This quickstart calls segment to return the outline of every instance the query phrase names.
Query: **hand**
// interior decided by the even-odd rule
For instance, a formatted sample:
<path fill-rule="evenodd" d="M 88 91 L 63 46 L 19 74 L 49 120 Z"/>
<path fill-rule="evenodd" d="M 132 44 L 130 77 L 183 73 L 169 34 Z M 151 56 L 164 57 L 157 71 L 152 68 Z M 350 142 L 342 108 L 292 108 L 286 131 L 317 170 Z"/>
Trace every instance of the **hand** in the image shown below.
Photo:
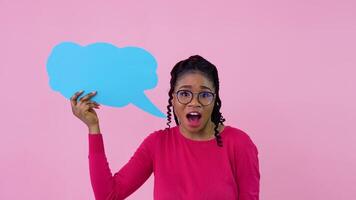
<path fill-rule="evenodd" d="M 99 104 L 94 101 L 90 101 L 90 97 L 91 98 L 96 95 L 97 92 L 92 92 L 82 97 L 77 102 L 78 97 L 84 92 L 82 91 L 78 91 L 80 92 L 77 92 L 70 98 L 71 106 L 73 114 L 87 125 L 89 129 L 92 127 L 99 127 L 99 120 L 97 114 L 93 108 L 95 108 L 99 109 Z"/>

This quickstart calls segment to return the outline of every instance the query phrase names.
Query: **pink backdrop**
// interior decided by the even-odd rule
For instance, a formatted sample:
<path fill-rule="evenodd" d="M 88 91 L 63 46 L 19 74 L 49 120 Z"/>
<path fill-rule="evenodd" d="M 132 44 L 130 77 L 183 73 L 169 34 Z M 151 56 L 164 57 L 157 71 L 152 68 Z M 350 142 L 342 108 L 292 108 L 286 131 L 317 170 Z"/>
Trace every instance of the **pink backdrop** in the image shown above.
<path fill-rule="evenodd" d="M 356 195 L 356 96 L 355 92 L 356 40 L 356 1 L 327 1 L 323 0 L 303 1 L 293 0 L 251 1 L 219 1 L 212 3 L 205 1 L 181 1 L 173 4 L 166 1 L 60 1 L 1 1 L 0 3 L 0 43 L 1 127 L 2 135 L 0 141 L 0 199 L 94 199 L 89 179 L 87 130 L 84 124 L 72 115 L 69 102 L 49 88 L 45 64 L 52 47 L 62 41 L 73 41 L 84 45 L 95 42 L 108 42 L 121 47 L 129 45 L 142 47 L 151 52 L 157 59 L 159 80 L 157 88 L 146 93 L 159 108 L 165 112 L 169 85 L 169 71 L 176 62 L 193 54 L 200 54 L 218 66 L 221 80 L 222 111 L 229 124 L 240 128 L 248 133 L 259 148 L 261 171 L 261 200 L 339 199 L 354 199 Z M 143 112 L 132 105 L 119 109 L 104 107 L 98 111 L 110 166 L 114 174 L 130 158 L 136 148 L 148 133 L 165 127 L 166 121 Z M 153 195 L 153 175 L 136 193 L 128 199 L 151 199 Z"/>

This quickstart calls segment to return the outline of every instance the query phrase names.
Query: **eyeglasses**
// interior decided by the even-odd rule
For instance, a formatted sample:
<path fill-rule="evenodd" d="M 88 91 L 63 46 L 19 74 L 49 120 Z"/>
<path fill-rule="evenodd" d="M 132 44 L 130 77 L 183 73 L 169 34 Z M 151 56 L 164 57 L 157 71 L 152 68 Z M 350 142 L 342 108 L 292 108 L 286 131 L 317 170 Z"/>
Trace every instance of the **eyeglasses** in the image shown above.
<path fill-rule="evenodd" d="M 206 106 L 212 103 L 214 99 L 215 93 L 204 91 L 198 93 L 194 93 L 188 90 L 178 90 L 176 93 L 177 98 L 180 103 L 185 105 L 190 103 L 192 101 L 193 97 L 194 94 L 198 94 L 198 102 L 204 106 Z"/>

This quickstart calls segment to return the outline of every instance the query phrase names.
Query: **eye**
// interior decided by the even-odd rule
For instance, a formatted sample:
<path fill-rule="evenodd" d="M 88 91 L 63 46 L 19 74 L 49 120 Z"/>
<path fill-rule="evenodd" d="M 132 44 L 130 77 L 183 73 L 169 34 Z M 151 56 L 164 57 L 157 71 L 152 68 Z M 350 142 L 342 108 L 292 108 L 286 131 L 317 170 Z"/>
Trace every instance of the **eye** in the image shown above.
<path fill-rule="evenodd" d="M 211 98 L 212 97 L 212 93 L 208 92 L 201 92 L 200 94 L 201 98 Z"/>
<path fill-rule="evenodd" d="M 189 91 L 182 90 L 178 92 L 178 95 L 182 97 L 190 97 L 190 95 L 191 95 Z"/>

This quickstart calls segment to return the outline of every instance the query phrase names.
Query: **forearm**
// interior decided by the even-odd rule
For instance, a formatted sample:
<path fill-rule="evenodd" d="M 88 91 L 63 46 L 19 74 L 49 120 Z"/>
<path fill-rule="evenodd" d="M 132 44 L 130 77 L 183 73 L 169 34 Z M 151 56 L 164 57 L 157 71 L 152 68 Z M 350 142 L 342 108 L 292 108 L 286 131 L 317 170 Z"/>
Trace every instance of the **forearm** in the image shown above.
<path fill-rule="evenodd" d="M 146 147 L 150 142 L 146 139 L 139 147 L 127 163 L 113 176 L 109 167 L 105 153 L 103 139 L 103 135 L 99 134 L 89 134 L 89 157 L 90 177 L 94 193 L 97 200 L 108 199 L 124 199 L 136 190 L 149 178 L 153 171 L 153 164 L 150 153 L 150 147 Z"/>
<path fill-rule="evenodd" d="M 95 196 L 96 200 L 103 200 L 107 198 L 112 191 L 114 183 L 113 179 L 105 153 L 104 148 L 103 142 L 102 135 L 95 135 L 89 134 L 89 165 L 90 177 L 92 186 Z"/>

